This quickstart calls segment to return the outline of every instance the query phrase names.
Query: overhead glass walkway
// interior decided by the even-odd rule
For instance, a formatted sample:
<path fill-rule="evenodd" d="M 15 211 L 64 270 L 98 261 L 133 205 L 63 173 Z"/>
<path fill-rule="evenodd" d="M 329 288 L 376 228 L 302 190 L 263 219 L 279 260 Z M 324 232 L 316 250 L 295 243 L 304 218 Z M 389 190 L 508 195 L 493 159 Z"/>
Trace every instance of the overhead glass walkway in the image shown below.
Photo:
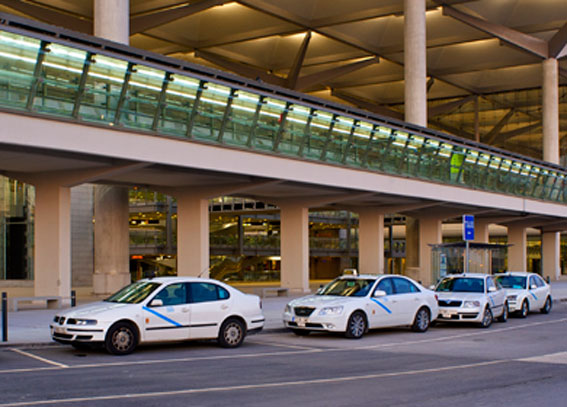
<path fill-rule="evenodd" d="M 451 185 L 563 203 L 567 202 L 567 173 L 560 167 L 352 108 L 192 64 L 7 15 L 0 15 L 0 108 L 7 110 L 159 135 L 171 136 L 265 153 L 414 178 Z"/>

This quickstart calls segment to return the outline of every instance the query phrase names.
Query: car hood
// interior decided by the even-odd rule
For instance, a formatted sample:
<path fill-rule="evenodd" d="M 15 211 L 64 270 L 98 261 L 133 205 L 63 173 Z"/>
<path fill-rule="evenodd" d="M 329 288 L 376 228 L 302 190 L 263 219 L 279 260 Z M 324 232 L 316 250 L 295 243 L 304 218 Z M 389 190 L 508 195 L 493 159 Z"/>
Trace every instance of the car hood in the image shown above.
<path fill-rule="evenodd" d="M 107 313 L 119 311 L 124 314 L 128 311 L 136 309 L 141 306 L 138 304 L 132 304 L 116 303 L 99 301 L 89 304 L 87 304 L 70 309 L 65 312 L 58 314 L 67 318 L 91 318 L 95 319 L 103 316 Z"/>
<path fill-rule="evenodd" d="M 438 299 L 443 300 L 450 300 L 473 301 L 475 300 L 480 301 L 486 299 L 485 294 L 481 293 L 454 292 L 436 292 Z"/>
<path fill-rule="evenodd" d="M 337 296 L 315 295 L 311 295 L 303 297 L 291 301 L 288 305 L 292 307 L 302 306 L 319 308 L 318 307 L 332 306 L 343 305 L 353 302 L 358 301 L 365 297 L 347 297 Z"/>

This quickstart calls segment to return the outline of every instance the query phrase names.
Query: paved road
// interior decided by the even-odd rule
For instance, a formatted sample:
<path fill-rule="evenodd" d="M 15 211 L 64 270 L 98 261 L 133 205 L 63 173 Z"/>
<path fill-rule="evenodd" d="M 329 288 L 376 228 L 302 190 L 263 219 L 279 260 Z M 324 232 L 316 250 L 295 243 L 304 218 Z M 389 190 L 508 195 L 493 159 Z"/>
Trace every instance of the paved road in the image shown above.
<path fill-rule="evenodd" d="M 550 315 L 533 314 L 527 319 L 512 319 L 507 323 L 495 323 L 489 330 L 466 326 L 440 325 L 421 335 L 403 328 L 375 331 L 358 340 L 348 340 L 336 335 L 316 334 L 302 338 L 286 333 L 251 335 L 240 349 L 231 350 L 218 348 L 214 343 L 204 342 L 142 347 L 132 355 L 117 357 L 98 351 L 81 352 L 62 346 L 0 349 L 0 406 L 211 406 L 229 405 L 246 406 L 450 406 L 564 406 L 567 398 L 567 303 L 558 303 Z"/>

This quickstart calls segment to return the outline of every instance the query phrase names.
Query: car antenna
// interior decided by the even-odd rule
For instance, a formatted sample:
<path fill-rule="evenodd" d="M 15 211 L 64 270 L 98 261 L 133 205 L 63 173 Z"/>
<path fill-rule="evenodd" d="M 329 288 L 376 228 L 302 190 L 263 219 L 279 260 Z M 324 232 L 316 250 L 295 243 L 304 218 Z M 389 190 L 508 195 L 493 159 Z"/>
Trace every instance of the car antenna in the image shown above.
<path fill-rule="evenodd" d="M 200 278 L 201 278 L 204 273 L 210 270 L 211 266 L 206 267 L 201 273 L 199 273 L 197 277 Z"/>

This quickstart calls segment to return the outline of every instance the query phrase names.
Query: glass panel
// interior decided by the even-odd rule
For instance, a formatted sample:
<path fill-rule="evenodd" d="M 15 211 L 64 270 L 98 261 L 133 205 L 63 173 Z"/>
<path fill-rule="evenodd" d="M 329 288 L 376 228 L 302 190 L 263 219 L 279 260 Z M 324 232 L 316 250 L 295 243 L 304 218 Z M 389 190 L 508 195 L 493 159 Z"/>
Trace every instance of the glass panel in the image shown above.
<path fill-rule="evenodd" d="M 357 124 L 352 135 L 350 144 L 344 158 L 344 163 L 357 166 L 363 166 L 366 152 L 372 133 L 372 124 L 366 122 L 362 122 Z"/>
<path fill-rule="evenodd" d="M 228 144 L 243 146 L 248 144 L 258 118 L 259 113 L 258 109 L 262 104 L 260 100 L 260 95 L 256 95 L 249 92 L 242 91 L 238 91 L 233 99 L 231 107 L 231 112 L 229 120 L 225 127 L 225 131 L 223 141 Z"/>
<path fill-rule="evenodd" d="M 171 79 L 168 85 L 164 100 L 165 104 L 161 112 L 160 120 L 158 122 L 156 130 L 163 133 L 182 136 L 186 136 L 187 132 L 187 125 L 190 119 L 199 86 L 199 80 L 179 75 L 172 75 Z"/>
<path fill-rule="evenodd" d="M 165 75 L 165 71 L 140 66 L 136 66 L 127 85 L 127 95 L 119 114 L 119 123 L 125 127 L 137 129 L 146 129 L 151 130 L 156 113 Z"/>
<path fill-rule="evenodd" d="M 274 146 L 273 143 L 280 127 L 280 123 L 285 107 L 285 103 L 279 100 L 271 98 L 266 98 L 264 103 L 262 106 L 258 117 L 257 126 L 255 130 L 254 143 L 254 147 L 265 150 L 272 150 Z"/>
<path fill-rule="evenodd" d="M 116 110 L 121 92 L 122 87 L 126 74 L 128 63 L 123 61 L 101 55 L 97 55 L 90 67 L 79 111 L 79 116 L 86 121 L 102 122 L 110 124 L 114 124 Z"/>
<path fill-rule="evenodd" d="M 329 113 L 318 110 L 312 115 L 312 118 L 308 136 L 306 141 L 305 141 L 304 156 L 318 160 L 319 160 L 325 150 L 326 144 L 333 119 L 333 115 Z"/>
<path fill-rule="evenodd" d="M 309 119 L 310 109 L 300 105 L 292 105 L 289 109 L 283 127 L 279 147 L 279 151 L 293 155 L 297 155 L 304 139 L 306 126 Z"/>
<path fill-rule="evenodd" d="M 383 169 L 383 158 L 389 151 L 389 145 L 393 142 L 394 138 L 393 130 L 384 126 L 378 126 L 374 131 L 374 135 L 369 144 L 366 154 L 366 164 L 369 168 L 376 169 Z"/>
<path fill-rule="evenodd" d="M 193 137 L 200 139 L 217 140 L 229 97 L 231 92 L 231 88 L 221 85 L 208 83 L 204 88 L 197 109 L 197 113 L 192 124 L 192 131 Z"/>
<path fill-rule="evenodd" d="M 334 125 L 327 144 L 326 155 L 326 160 L 331 162 L 342 163 L 343 159 L 343 156 L 347 149 L 346 147 L 352 137 L 354 129 L 354 120 L 350 118 L 340 116 L 336 117 Z"/>
<path fill-rule="evenodd" d="M 37 89 L 33 103 L 33 107 L 36 111 L 65 116 L 71 116 L 74 108 L 84 64 L 86 56 L 86 52 L 55 44 L 50 44 L 41 67 L 40 75 L 41 81 Z"/>
<path fill-rule="evenodd" d="M 22 36 L 0 31 L 0 104 L 12 108 L 25 108 L 34 78 L 34 70 L 40 48 L 40 41 Z"/>

